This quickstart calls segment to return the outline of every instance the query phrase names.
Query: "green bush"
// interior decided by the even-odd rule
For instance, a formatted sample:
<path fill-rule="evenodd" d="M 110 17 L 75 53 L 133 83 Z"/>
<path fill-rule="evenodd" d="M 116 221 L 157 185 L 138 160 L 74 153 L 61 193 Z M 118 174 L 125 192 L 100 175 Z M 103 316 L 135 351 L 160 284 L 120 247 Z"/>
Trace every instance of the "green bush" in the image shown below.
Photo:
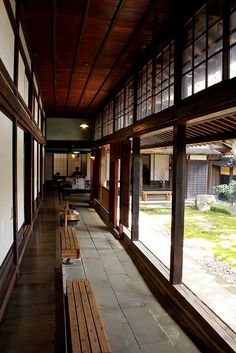
<path fill-rule="evenodd" d="M 221 205 L 213 205 L 210 207 L 210 211 L 216 212 L 220 212 L 226 214 L 230 214 L 229 208 L 226 206 L 225 207 Z"/>
<path fill-rule="evenodd" d="M 236 192 L 236 180 L 231 180 L 229 184 L 222 184 L 215 186 L 213 186 L 213 190 L 217 192 L 217 193 L 221 193 L 224 194 L 229 202 L 233 203 L 234 199 L 234 195 Z"/>

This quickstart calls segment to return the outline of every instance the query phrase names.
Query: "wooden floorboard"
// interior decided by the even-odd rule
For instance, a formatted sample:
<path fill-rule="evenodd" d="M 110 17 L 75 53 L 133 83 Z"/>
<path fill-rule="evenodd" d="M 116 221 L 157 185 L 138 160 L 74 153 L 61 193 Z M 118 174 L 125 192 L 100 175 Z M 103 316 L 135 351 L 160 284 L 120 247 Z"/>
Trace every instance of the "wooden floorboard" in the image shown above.
<path fill-rule="evenodd" d="M 55 255 L 56 225 L 57 217 L 53 198 L 47 196 L 43 202 L 42 206 L 39 211 L 37 219 L 20 268 L 20 275 L 17 279 L 5 314 L 0 326 L 0 352 L 3 353 L 54 353 L 55 323 Z"/>

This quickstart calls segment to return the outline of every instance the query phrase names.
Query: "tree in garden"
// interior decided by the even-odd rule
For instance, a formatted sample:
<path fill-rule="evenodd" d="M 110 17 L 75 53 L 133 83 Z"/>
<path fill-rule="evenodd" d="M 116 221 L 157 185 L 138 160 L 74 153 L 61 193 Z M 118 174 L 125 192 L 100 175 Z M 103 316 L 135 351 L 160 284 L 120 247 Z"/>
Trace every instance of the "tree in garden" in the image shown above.
<path fill-rule="evenodd" d="M 217 192 L 217 193 L 221 193 L 225 195 L 228 201 L 233 204 L 234 200 L 234 195 L 236 192 L 236 180 L 231 180 L 229 184 L 221 184 L 213 187 L 213 190 Z"/>

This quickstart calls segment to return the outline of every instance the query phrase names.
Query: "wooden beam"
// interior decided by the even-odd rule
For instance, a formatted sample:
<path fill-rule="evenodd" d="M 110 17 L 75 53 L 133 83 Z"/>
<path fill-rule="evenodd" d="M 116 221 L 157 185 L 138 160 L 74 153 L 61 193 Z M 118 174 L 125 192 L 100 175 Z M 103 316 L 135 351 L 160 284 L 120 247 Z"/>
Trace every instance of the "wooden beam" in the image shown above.
<path fill-rule="evenodd" d="M 135 241 L 139 239 L 139 207 L 140 185 L 140 138 L 138 137 L 133 137 L 132 150 L 132 216 L 131 237 L 131 241 Z"/>
<path fill-rule="evenodd" d="M 184 213 L 185 191 L 185 176 L 186 154 L 186 126 L 176 124 L 174 127 L 174 137 L 173 160 L 173 169 L 172 210 L 171 242 L 171 250 L 170 273 L 170 282 L 173 284 L 178 284 L 182 282 L 183 251 L 184 223 Z"/>
<path fill-rule="evenodd" d="M 16 91 L 16 87 L 10 78 L 0 59 L 0 106 L 3 111 L 12 119 L 17 117 L 18 121 L 18 124 L 24 128 L 32 133 L 36 140 L 43 144 L 45 143 L 45 139 L 43 136 L 41 131 L 32 123 L 31 118 L 31 114 L 29 110 L 22 102 Z"/>

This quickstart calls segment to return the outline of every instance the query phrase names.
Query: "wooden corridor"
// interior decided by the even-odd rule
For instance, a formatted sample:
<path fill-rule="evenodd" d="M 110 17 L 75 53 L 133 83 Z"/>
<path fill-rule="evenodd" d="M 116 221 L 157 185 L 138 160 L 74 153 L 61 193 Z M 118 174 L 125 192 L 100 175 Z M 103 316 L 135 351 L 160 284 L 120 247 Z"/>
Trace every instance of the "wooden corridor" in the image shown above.
<path fill-rule="evenodd" d="M 54 347 L 55 325 L 55 245 L 57 225 L 57 218 L 54 200 L 52 197 L 45 197 L 42 205 L 39 210 L 38 214 L 20 269 L 20 273 L 17 279 L 5 314 L 0 326 L 0 353 L 51 353 L 55 351 Z"/>
<path fill-rule="evenodd" d="M 73 278 L 77 279 L 89 278 L 92 283 L 113 353 L 200 353 L 199 349 L 179 326 L 174 321 L 151 293 L 137 269 L 120 243 L 112 236 L 95 211 L 88 206 L 88 199 L 83 196 L 81 201 L 78 205 L 81 220 L 78 226 L 78 231 L 81 244 L 81 259 L 74 264 L 64 265 L 63 274 L 65 280 Z M 0 353 L 48 353 L 61 352 L 66 353 L 61 343 L 56 340 L 57 334 L 55 325 L 56 319 L 56 307 L 57 299 L 55 287 L 55 261 L 56 237 L 58 233 L 56 202 L 52 197 L 46 196 L 40 208 L 20 269 L 20 274 L 16 281 L 6 312 L 0 326 Z"/>

